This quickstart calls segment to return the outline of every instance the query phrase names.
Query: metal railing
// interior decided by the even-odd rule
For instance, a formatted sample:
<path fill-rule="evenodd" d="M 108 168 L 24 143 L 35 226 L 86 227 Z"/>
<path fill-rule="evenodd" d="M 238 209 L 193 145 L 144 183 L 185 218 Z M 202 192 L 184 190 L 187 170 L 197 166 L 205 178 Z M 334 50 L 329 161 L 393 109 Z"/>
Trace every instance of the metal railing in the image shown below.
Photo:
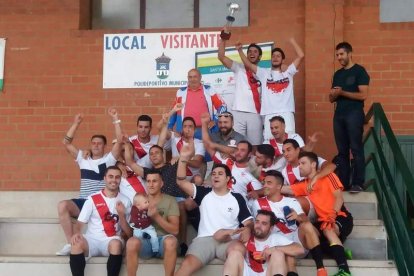
<path fill-rule="evenodd" d="M 373 127 L 370 128 L 364 139 L 364 144 L 365 154 L 367 158 L 366 164 L 367 180 L 373 183 L 373 188 L 377 196 L 379 208 L 382 215 L 389 239 L 389 247 L 398 270 L 401 276 L 407 276 L 414 275 L 414 235 L 411 226 L 410 216 L 406 208 L 414 203 L 414 179 L 412 175 L 388 120 L 380 103 L 374 103 L 366 115 L 365 122 L 368 123 L 373 117 Z M 386 146 L 391 154 L 387 156 L 383 153 Z"/>

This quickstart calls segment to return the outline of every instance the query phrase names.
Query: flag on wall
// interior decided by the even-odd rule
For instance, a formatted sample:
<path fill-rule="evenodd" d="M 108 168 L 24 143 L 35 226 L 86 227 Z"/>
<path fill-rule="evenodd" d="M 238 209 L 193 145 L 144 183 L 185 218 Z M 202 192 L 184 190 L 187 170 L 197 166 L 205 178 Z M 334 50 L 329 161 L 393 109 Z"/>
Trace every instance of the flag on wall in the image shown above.
<path fill-rule="evenodd" d="M 4 38 L 0 38 L 0 91 L 4 90 L 3 89 L 4 79 L 4 67 L 5 49 L 5 45 L 6 41 Z"/>

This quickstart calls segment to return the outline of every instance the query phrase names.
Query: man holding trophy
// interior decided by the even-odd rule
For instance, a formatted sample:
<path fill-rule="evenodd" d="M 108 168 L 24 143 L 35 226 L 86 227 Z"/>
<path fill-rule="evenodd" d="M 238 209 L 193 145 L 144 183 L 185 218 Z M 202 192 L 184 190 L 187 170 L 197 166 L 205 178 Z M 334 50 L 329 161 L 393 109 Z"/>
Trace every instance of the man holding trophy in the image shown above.
<path fill-rule="evenodd" d="M 225 54 L 226 41 L 230 39 L 231 34 L 228 28 L 231 26 L 235 19 L 233 15 L 239 9 L 239 5 L 235 3 L 231 3 L 229 6 L 229 14 L 226 18 L 227 22 L 222 31 L 220 37 L 218 52 L 218 58 L 225 67 L 229 69 L 234 73 L 235 85 L 235 91 L 234 100 L 232 108 L 232 112 L 234 116 L 234 129 L 246 137 L 249 142 L 255 147 L 262 143 L 262 132 L 263 126 L 260 114 L 261 105 L 260 98 L 260 83 L 256 78 L 253 72 L 245 67 L 244 65 L 229 58 Z M 253 43 L 248 46 L 247 53 L 247 57 L 251 63 L 257 65 L 261 59 L 262 53 L 262 49 L 257 45 Z"/>

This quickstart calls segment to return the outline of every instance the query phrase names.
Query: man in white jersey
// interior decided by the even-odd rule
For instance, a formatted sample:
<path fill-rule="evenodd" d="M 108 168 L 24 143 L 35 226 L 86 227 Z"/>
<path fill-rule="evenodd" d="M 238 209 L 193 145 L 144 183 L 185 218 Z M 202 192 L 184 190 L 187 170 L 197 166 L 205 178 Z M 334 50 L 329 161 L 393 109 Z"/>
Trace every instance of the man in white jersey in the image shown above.
<path fill-rule="evenodd" d="M 129 137 L 129 139 L 132 144 L 134 148 L 134 159 L 138 165 L 144 167 L 151 168 L 152 166 L 149 156 L 149 151 L 152 146 L 158 144 L 158 135 L 151 135 L 152 123 L 152 118 L 147 115 L 140 115 L 137 120 L 137 134 L 133 136 Z M 169 149 L 168 146 L 163 144 L 162 147 L 167 150 Z"/>
<path fill-rule="evenodd" d="M 285 197 L 280 193 L 284 182 L 283 177 L 279 171 L 271 170 L 266 173 L 264 184 L 265 196 L 254 201 L 252 211 L 254 215 L 258 213 L 259 210 L 265 210 L 272 211 L 275 215 L 277 219 L 273 232 L 283 235 L 287 238 L 299 244 L 311 252 L 318 270 L 318 276 L 326 276 L 327 274 L 324 268 L 322 258 L 322 251 L 318 236 L 318 232 L 313 226 L 306 215 L 303 211 L 299 203 L 295 198 Z M 288 275 L 295 275 L 296 271 L 294 259 L 289 260 L 289 271 Z"/>
<path fill-rule="evenodd" d="M 178 160 L 180 152 L 185 142 L 189 142 L 189 139 L 194 139 L 195 149 L 195 154 L 192 159 L 187 165 L 187 176 L 190 181 L 196 176 L 201 176 L 200 168 L 204 165 L 204 161 L 205 149 L 203 144 L 201 140 L 194 137 L 196 128 L 196 124 L 195 120 L 191 117 L 185 117 L 182 121 L 182 128 L 180 133 L 168 130 L 167 125 L 170 116 L 180 110 L 182 106 L 177 106 L 178 104 L 168 113 L 163 115 L 163 117 L 158 125 L 161 127 L 160 132 L 158 144 L 163 144 L 168 143 L 172 151 L 172 157 L 171 164 L 173 164 Z M 203 184 L 201 183 L 195 183 L 198 184 Z"/>
<path fill-rule="evenodd" d="M 230 185 L 229 183 L 229 187 L 233 192 L 240 193 L 244 197 L 247 203 L 251 199 L 255 199 L 262 195 L 262 186 L 260 182 L 250 173 L 249 168 L 249 160 L 251 156 L 252 152 L 252 146 L 247 140 L 241 140 L 237 145 L 236 150 L 234 154 L 234 160 L 225 155 L 223 158 L 222 153 L 214 150 L 214 143 L 210 144 L 206 148 L 215 163 L 227 165 L 231 171 L 232 175 L 234 179 Z M 251 203 L 248 203 L 249 208 Z M 210 148 L 211 145 L 213 149 Z"/>
<path fill-rule="evenodd" d="M 298 72 L 297 69 L 301 62 L 304 56 L 303 51 L 293 38 L 289 40 L 295 50 L 297 55 L 292 63 L 286 70 L 282 70 L 282 66 L 285 55 L 281 48 L 275 48 L 272 50 L 271 61 L 271 69 L 262 68 L 250 62 L 243 52 L 241 43 L 236 43 L 236 48 L 245 66 L 250 70 L 256 74 L 262 85 L 261 115 L 264 116 L 264 139 L 271 139 L 271 134 L 268 122 L 270 118 L 279 115 L 285 119 L 287 132 L 295 132 L 295 118 L 294 120 L 295 106 L 293 80 L 293 76 Z"/>
<path fill-rule="evenodd" d="M 232 108 L 232 112 L 234 116 L 234 127 L 235 131 L 243 135 L 254 147 L 262 143 L 262 139 L 263 125 L 260 113 L 261 104 L 260 99 L 260 83 L 256 78 L 253 72 L 247 69 L 244 65 L 229 58 L 225 55 L 225 40 L 219 39 L 218 58 L 225 67 L 229 69 L 234 73 L 235 85 L 235 89 L 234 100 Z M 257 44 L 251 43 L 247 49 L 247 57 L 251 63 L 257 65 L 262 57 L 262 50 Z"/>
<path fill-rule="evenodd" d="M 190 160 L 194 153 L 194 144 L 192 140 L 181 149 L 177 173 L 177 183 L 182 190 L 194 199 L 200 207 L 200 224 L 197 237 L 193 241 L 189 248 L 185 258 L 179 269 L 176 273 L 177 276 L 192 275 L 203 266 L 207 264 L 216 257 L 224 261 L 231 251 L 237 250 L 244 255 L 245 249 L 242 242 L 247 242 L 250 232 L 250 228 L 252 224 L 252 218 L 245 201 L 240 194 L 230 192 L 227 185 L 231 179 L 231 173 L 228 167 L 222 164 L 217 164 L 213 167 L 212 174 L 212 188 L 208 188 L 201 186 L 197 186 L 190 182 L 186 178 L 186 163 Z M 240 233 L 240 241 L 231 239 L 230 235 L 220 238 L 214 237 L 214 234 L 221 229 L 236 230 Z M 237 230 L 241 224 L 245 227 L 241 229 Z"/>
<path fill-rule="evenodd" d="M 295 256 L 303 255 L 304 251 L 302 246 L 288 239 L 282 235 L 276 233 L 272 233 L 276 222 L 276 218 L 273 212 L 266 210 L 259 210 L 256 216 L 252 235 L 246 245 L 247 251 L 245 256 L 241 255 L 237 250 L 230 253 L 224 265 L 224 275 L 264 276 L 271 275 L 281 276 L 286 275 L 287 271 L 286 256 L 296 257 Z"/>
<path fill-rule="evenodd" d="M 60 223 L 65 235 L 67 243 L 60 251 L 56 252 L 56 255 L 64 256 L 70 254 L 70 241 L 76 227 L 79 225 L 72 223 L 72 218 L 77 218 L 87 197 L 103 188 L 105 184 L 103 179 L 106 168 L 115 164 L 120 155 L 122 146 L 120 142 L 115 143 L 110 153 L 105 154 L 106 138 L 104 135 L 93 135 L 91 139 L 90 153 L 86 154 L 81 150 L 72 144 L 75 134 L 83 119 L 83 114 L 77 114 L 72 125 L 67 132 L 63 140 L 64 147 L 69 154 L 75 159 L 79 166 L 81 174 L 81 181 L 79 198 L 75 199 L 60 201 L 58 205 L 58 214 Z M 121 128 L 117 113 L 115 109 L 110 109 L 109 112 L 115 127 L 115 132 L 117 136 L 121 135 Z"/>
<path fill-rule="evenodd" d="M 134 197 L 137 193 L 142 194 L 146 194 L 147 192 L 146 183 L 144 179 L 140 176 L 136 175 L 124 162 L 119 161 L 115 164 L 121 171 L 122 172 L 122 176 L 120 186 L 120 192 L 124 195 L 132 202 Z"/>
<path fill-rule="evenodd" d="M 88 223 L 86 234 L 82 235 L 82 230 L 74 235 L 71 239 L 70 266 L 71 270 L 73 276 L 83 276 L 86 264 L 85 257 L 104 256 L 109 256 L 107 263 L 107 276 L 118 276 L 122 265 L 122 254 L 124 242 L 121 236 L 121 230 L 129 236 L 131 233 L 131 229 L 128 224 L 131 206 L 131 202 L 119 192 L 119 187 L 121 179 L 121 170 L 115 166 L 111 166 L 107 168 L 104 178 L 105 184 L 104 189 L 89 196 L 84 205 L 79 215 L 78 220 L 82 227 Z"/>

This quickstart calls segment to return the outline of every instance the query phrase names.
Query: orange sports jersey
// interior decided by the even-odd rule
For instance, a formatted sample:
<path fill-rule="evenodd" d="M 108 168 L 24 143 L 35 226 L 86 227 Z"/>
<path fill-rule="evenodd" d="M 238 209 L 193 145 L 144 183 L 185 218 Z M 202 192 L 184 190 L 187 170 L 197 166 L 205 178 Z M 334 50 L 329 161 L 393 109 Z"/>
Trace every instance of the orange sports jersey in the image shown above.
<path fill-rule="evenodd" d="M 313 187 L 313 191 L 309 194 L 307 191 L 308 179 L 303 180 L 303 181 L 296 184 L 290 186 L 295 196 L 295 197 L 302 196 L 307 196 L 313 205 L 318 216 L 318 221 L 327 221 L 328 216 L 334 212 L 335 197 L 333 193 L 335 190 L 343 190 L 343 185 L 335 174 L 333 172 L 327 176 L 323 178 L 318 180 Z M 343 212 L 339 212 L 340 215 L 345 216 L 347 215 Z"/>

